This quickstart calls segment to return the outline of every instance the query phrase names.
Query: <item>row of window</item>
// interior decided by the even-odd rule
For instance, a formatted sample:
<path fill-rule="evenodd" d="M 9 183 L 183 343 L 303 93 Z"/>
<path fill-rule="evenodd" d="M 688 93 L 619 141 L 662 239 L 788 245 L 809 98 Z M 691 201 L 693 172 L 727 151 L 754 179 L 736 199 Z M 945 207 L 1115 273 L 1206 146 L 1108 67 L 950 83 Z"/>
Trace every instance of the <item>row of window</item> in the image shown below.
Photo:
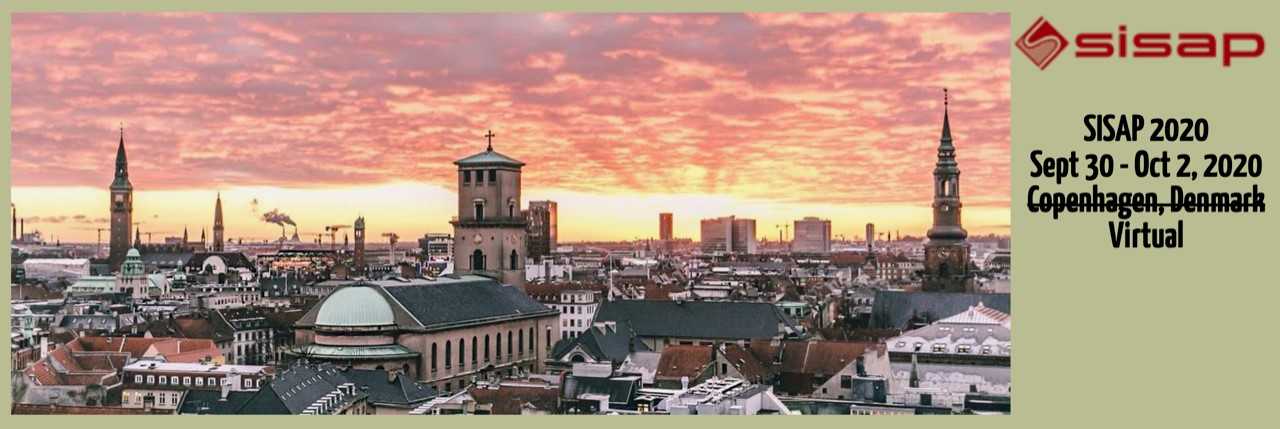
<path fill-rule="evenodd" d="M 463 185 L 469 185 L 472 183 L 473 171 L 475 180 L 477 185 L 485 183 L 485 174 L 487 171 L 488 181 L 492 184 L 497 182 L 497 169 L 491 169 L 489 170 L 465 170 L 462 172 L 463 176 Z"/>
<path fill-rule="evenodd" d="M 973 354 L 973 345 L 967 344 L 956 345 L 954 353 L 961 354 Z M 948 346 L 942 343 L 932 344 L 932 353 L 948 353 Z M 991 345 L 983 345 L 980 350 L 982 355 L 991 355 L 995 351 Z M 906 342 L 897 342 L 897 348 L 901 349 L 906 347 Z M 914 344 L 916 349 L 920 349 L 924 344 L 918 342 Z M 1005 347 L 1005 351 L 1009 351 L 1009 347 Z"/>
<path fill-rule="evenodd" d="M 472 270 L 486 270 L 486 257 L 482 251 L 477 249 L 472 253 L 471 260 Z M 519 268 L 518 264 L 519 260 L 517 252 L 513 250 L 509 253 L 507 269 L 517 269 Z"/>
<path fill-rule="evenodd" d="M 180 404 L 180 394 L 177 392 L 159 392 L 154 394 L 157 406 L 165 406 L 170 404 L 176 406 Z M 132 402 L 134 404 L 142 404 L 144 397 L 148 395 L 143 392 L 133 392 L 132 397 L 129 392 L 125 392 L 122 398 L 122 403 L 127 404 Z"/>
<path fill-rule="evenodd" d="M 192 387 L 215 386 L 219 386 L 223 379 L 221 378 L 210 377 L 206 378 L 185 376 L 180 378 L 177 376 L 161 376 L 147 375 L 145 379 L 146 384 L 156 385 L 183 386 Z M 244 388 L 249 388 L 260 387 L 261 380 L 255 379 L 243 378 L 242 383 Z M 144 375 L 134 375 L 134 384 L 143 384 L 144 379 Z"/>
<path fill-rule="evenodd" d="M 527 337 L 525 330 L 507 330 L 506 354 L 509 359 L 514 353 L 523 356 L 527 346 L 528 353 L 533 353 L 535 349 L 536 339 L 534 328 L 530 327 L 527 331 Z M 503 334 L 497 333 L 495 343 L 491 345 L 491 336 L 486 334 L 483 338 L 483 362 L 488 363 L 491 359 L 491 350 L 496 354 L 498 360 L 502 360 Z M 444 345 L 443 363 L 445 369 L 452 369 L 454 360 L 453 355 L 454 345 L 453 340 L 447 340 Z M 467 348 L 465 339 L 458 339 L 457 344 L 457 364 L 459 368 L 465 368 L 466 362 Z M 472 336 L 471 341 L 471 362 L 474 367 L 480 360 L 480 336 Z M 438 370 L 439 366 L 438 343 L 432 343 L 430 355 L 430 368 L 433 372 Z M 551 348 L 551 330 L 548 326 L 545 337 L 547 350 Z"/>
<path fill-rule="evenodd" d="M 594 309 L 593 307 L 573 306 L 558 306 L 560 311 L 565 314 L 585 314 Z"/>

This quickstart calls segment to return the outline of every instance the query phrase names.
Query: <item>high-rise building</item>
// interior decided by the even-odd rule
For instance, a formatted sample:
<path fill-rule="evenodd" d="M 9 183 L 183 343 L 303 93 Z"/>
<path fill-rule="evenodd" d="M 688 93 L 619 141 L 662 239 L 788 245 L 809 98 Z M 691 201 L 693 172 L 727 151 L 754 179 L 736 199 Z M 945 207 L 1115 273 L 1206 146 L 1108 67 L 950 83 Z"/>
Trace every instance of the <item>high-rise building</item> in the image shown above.
<path fill-rule="evenodd" d="M 130 248 L 133 203 L 132 196 L 133 188 L 128 177 L 127 157 L 124 142 L 123 128 L 121 128 L 120 138 L 115 165 L 114 179 L 110 187 L 111 202 L 110 207 L 111 215 L 109 257 L 110 268 L 113 272 L 119 270 Z"/>
<path fill-rule="evenodd" d="M 486 276 L 524 290 L 525 277 L 524 266 L 527 247 L 527 220 L 521 212 L 521 174 L 524 163 L 494 151 L 491 139 L 496 136 L 490 132 L 484 136 L 490 140 L 486 150 L 454 162 L 458 167 L 458 218 L 451 222 L 454 226 L 454 270 L 458 275 L 470 274 Z"/>
<path fill-rule="evenodd" d="M 557 246 L 557 203 L 553 201 L 530 201 L 527 213 L 529 248 L 527 252 L 528 257 L 532 258 L 536 261 L 551 255 L 555 250 Z"/>
<path fill-rule="evenodd" d="M 796 253 L 813 253 L 820 254 L 831 253 L 831 221 L 812 217 L 805 217 L 804 219 L 794 221 L 794 233 L 791 252 Z"/>
<path fill-rule="evenodd" d="M 970 258 L 970 245 L 966 242 L 967 232 L 961 225 L 961 207 L 959 181 L 960 171 L 955 159 L 955 152 L 949 124 L 948 100 L 944 99 L 944 119 L 934 174 L 935 195 L 933 206 L 933 226 L 927 233 L 928 241 L 925 245 L 924 277 L 922 291 L 971 292 L 975 290 L 973 277 L 969 270 Z"/>
<path fill-rule="evenodd" d="M 671 241 L 674 237 L 673 228 L 673 213 L 659 213 L 659 239 L 665 242 Z"/>
<path fill-rule="evenodd" d="M 220 191 L 217 195 L 215 207 L 215 214 L 213 230 L 213 236 L 212 251 L 217 252 L 222 252 L 225 240 L 224 234 L 223 215 Z"/>
<path fill-rule="evenodd" d="M 703 253 L 741 253 L 752 254 L 756 253 L 756 221 L 752 219 L 738 219 L 734 216 L 730 216 L 712 219 L 705 219 L 701 221 L 701 248 Z"/>

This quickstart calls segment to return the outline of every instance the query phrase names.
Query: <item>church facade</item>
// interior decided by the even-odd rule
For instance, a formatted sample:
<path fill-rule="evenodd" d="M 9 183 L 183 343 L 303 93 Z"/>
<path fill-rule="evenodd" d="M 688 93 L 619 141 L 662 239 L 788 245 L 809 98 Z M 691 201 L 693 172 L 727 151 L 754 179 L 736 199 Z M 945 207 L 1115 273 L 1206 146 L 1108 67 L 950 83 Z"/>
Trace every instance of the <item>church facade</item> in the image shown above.
<path fill-rule="evenodd" d="M 521 174 L 524 163 L 494 151 L 492 145 L 492 132 L 485 136 L 491 140 L 487 150 L 456 161 L 458 169 L 458 217 L 451 222 L 454 227 L 454 271 L 460 275 L 477 275 L 487 277 L 523 290 L 525 285 L 525 261 L 527 248 L 527 220 L 521 209 Z"/>
<path fill-rule="evenodd" d="M 929 240 L 925 245 L 925 258 L 922 291 L 975 292 L 974 278 L 970 270 L 970 246 L 967 242 L 967 232 L 961 225 L 960 172 L 956 160 L 949 122 L 949 101 L 944 97 L 944 120 L 934 173 L 933 225 L 927 234 Z"/>

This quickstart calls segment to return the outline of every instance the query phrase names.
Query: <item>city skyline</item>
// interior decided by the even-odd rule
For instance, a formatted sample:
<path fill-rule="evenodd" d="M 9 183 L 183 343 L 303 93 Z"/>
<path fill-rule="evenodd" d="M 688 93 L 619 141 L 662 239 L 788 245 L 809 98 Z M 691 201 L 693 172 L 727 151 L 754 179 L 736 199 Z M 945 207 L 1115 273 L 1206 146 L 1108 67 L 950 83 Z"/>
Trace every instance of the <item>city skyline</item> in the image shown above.
<path fill-rule="evenodd" d="M 277 209 L 294 217 L 305 242 L 328 226 L 367 217 L 371 235 L 396 231 L 403 239 L 446 230 L 456 211 L 456 178 L 450 161 L 485 149 L 484 131 L 495 131 L 494 149 L 526 162 L 524 202 L 549 199 L 560 204 L 560 241 L 609 240 L 657 237 L 656 213 L 673 212 L 676 237 L 696 238 L 699 220 L 731 215 L 758 220 L 757 236 L 774 237 L 774 227 L 811 215 L 832 220 L 833 235 L 852 239 L 868 221 L 918 237 L 930 226 L 930 175 L 941 118 L 941 87 L 952 87 L 951 116 L 965 192 L 965 225 L 973 234 L 1008 233 L 1008 17 L 1002 14 L 664 15 L 455 15 L 445 24 L 439 16 L 265 15 L 19 15 L 14 15 L 13 199 L 28 231 L 38 229 L 65 242 L 94 242 L 105 217 L 118 122 L 123 120 L 140 230 L 166 236 L 212 231 L 214 196 L 222 192 L 228 238 L 275 239 L 280 227 L 260 221 L 261 214 Z M 517 31 L 474 34 L 468 30 L 513 25 Z M 185 24 L 203 23 L 210 31 L 191 30 Z"/>

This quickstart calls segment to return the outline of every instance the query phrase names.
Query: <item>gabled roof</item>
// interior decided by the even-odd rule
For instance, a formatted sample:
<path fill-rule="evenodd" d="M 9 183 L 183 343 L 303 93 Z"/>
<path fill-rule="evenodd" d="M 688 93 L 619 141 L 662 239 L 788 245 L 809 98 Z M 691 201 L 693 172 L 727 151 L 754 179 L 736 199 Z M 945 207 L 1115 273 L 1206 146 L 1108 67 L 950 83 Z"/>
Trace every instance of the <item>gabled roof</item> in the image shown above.
<path fill-rule="evenodd" d="M 342 371 L 342 375 L 358 389 L 365 388 L 369 396 L 368 401 L 376 406 L 388 406 L 404 408 L 412 408 L 441 394 L 431 387 L 420 384 L 405 376 L 396 376 L 394 380 L 390 380 L 387 371 L 351 369 Z"/>
<path fill-rule="evenodd" d="M 589 355 L 594 360 L 599 362 L 606 361 L 617 363 L 624 361 L 631 352 L 632 339 L 636 336 L 628 321 L 617 322 L 614 327 L 603 326 L 605 327 L 592 326 L 573 339 L 558 342 L 552 354 L 552 359 L 561 360 L 572 350 L 579 348 Z M 648 351 L 651 349 L 641 341 L 634 341 L 636 351 Z"/>
<path fill-rule="evenodd" d="M 637 335 L 643 337 L 723 339 L 741 339 L 772 338 L 785 336 L 787 328 L 793 333 L 800 334 L 800 329 L 792 319 L 771 303 L 745 302 L 671 301 L 630 300 L 626 301 L 607 301 L 601 304 L 595 318 L 596 322 L 609 321 L 628 322 Z"/>
<path fill-rule="evenodd" d="M 454 162 L 455 165 L 462 166 L 474 166 L 497 165 L 501 165 L 518 167 L 522 167 L 526 164 L 495 151 L 491 149 L 461 159 Z"/>

